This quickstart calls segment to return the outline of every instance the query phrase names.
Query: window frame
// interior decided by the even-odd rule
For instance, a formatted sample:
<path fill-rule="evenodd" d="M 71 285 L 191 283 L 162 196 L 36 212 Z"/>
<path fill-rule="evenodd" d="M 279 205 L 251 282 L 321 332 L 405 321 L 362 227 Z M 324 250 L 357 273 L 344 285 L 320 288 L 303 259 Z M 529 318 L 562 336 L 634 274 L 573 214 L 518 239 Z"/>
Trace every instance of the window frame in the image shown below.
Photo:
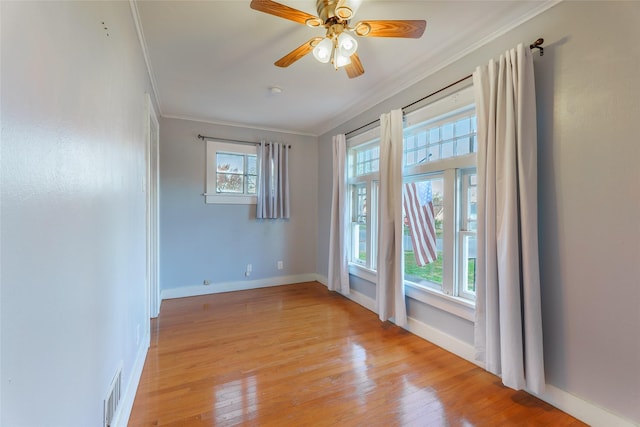
<path fill-rule="evenodd" d="M 254 174 L 248 174 L 246 168 L 243 175 L 245 182 L 243 193 L 221 193 L 217 192 L 217 154 L 220 153 L 244 156 L 244 164 L 247 165 L 247 156 L 256 156 L 256 168 L 259 169 L 257 161 L 258 148 L 256 144 L 240 143 L 234 143 L 211 139 L 206 139 L 206 176 L 205 191 L 204 195 L 206 204 L 257 204 L 257 193 L 260 184 L 259 179 L 259 171 L 256 171 L 256 194 L 246 193 L 246 180 L 248 176 Z"/>
<path fill-rule="evenodd" d="M 403 166 L 403 183 L 426 178 L 442 176 L 444 183 L 444 208 L 446 219 L 443 223 L 443 280 L 442 289 L 404 280 L 406 294 L 414 298 L 472 321 L 475 304 L 475 294 L 463 291 L 461 283 L 462 260 L 461 229 L 463 216 L 460 183 L 461 172 L 477 169 L 477 156 L 475 151 L 471 153 Z M 411 132 L 417 128 L 434 126 L 456 120 L 475 111 L 473 87 L 470 86 L 407 115 L 403 132 L 403 140 L 405 131 Z"/>
<path fill-rule="evenodd" d="M 350 273 L 356 276 L 377 283 L 377 211 L 378 205 L 379 171 L 357 175 L 357 151 L 374 146 L 379 146 L 380 138 L 380 128 L 376 127 L 353 137 L 347 140 L 347 188 L 349 208 L 349 234 L 345 240 L 349 250 L 349 258 L 348 265 Z M 366 186 L 366 198 L 367 220 L 366 231 L 367 239 L 366 250 L 367 256 L 364 263 L 355 261 L 353 256 L 354 246 L 352 238 L 355 200 L 354 199 L 354 186 Z"/>

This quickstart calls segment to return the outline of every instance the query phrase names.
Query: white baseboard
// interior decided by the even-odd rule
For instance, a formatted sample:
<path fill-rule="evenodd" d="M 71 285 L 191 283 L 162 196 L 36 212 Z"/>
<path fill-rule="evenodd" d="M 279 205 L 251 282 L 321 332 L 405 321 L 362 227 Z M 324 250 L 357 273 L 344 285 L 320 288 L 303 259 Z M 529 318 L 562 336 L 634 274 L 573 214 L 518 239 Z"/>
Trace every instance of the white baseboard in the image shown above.
<path fill-rule="evenodd" d="M 621 417 L 582 399 L 550 384 L 546 384 L 545 391 L 543 394 L 539 395 L 529 391 L 528 392 L 533 395 L 555 407 L 569 414 L 593 427 L 629 427 L 640 426 L 640 422 L 636 423 Z"/>
<path fill-rule="evenodd" d="M 366 308 L 371 311 L 377 314 L 375 299 L 369 297 L 359 292 L 350 289 L 350 294 L 345 296 L 355 302 Z"/>
<path fill-rule="evenodd" d="M 212 283 L 209 285 L 197 285 L 166 289 L 161 291 L 161 300 L 188 297 L 212 294 L 235 291 L 253 289 L 291 284 L 314 281 L 318 280 L 316 274 L 303 274 L 299 275 L 284 276 L 262 279 L 231 282 Z"/>
<path fill-rule="evenodd" d="M 315 274 L 315 280 L 327 287 L 328 287 L 328 277 L 323 275 L 317 274 Z"/>
<path fill-rule="evenodd" d="M 124 390 L 120 404 L 118 409 L 114 415 L 112 425 L 116 427 L 126 427 L 128 423 L 142 373 L 147 354 L 150 344 L 150 333 L 146 334 L 139 347 L 129 380 Z"/>
<path fill-rule="evenodd" d="M 481 363 L 475 360 L 475 350 L 474 346 L 456 338 L 424 323 L 414 318 L 408 317 L 408 323 L 407 330 L 412 333 L 448 351 L 466 360 L 479 366 L 483 367 Z"/>

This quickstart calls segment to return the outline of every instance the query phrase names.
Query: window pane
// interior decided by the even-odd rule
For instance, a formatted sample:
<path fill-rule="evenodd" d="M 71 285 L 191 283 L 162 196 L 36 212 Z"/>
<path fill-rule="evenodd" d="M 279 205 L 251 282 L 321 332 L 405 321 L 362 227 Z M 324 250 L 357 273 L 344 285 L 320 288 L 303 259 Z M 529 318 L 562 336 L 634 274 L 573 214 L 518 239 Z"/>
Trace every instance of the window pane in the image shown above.
<path fill-rule="evenodd" d="M 219 193 L 236 193 L 243 194 L 244 190 L 244 177 L 243 175 L 228 173 L 216 173 L 216 191 Z"/>
<path fill-rule="evenodd" d="M 242 174 L 244 171 L 244 155 L 240 155 L 224 153 L 217 153 L 216 157 L 217 161 L 217 171 L 227 173 L 237 173 Z"/>
<path fill-rule="evenodd" d="M 441 139 L 440 138 L 439 128 L 433 128 L 429 130 L 429 142 L 432 144 L 437 142 Z"/>
<path fill-rule="evenodd" d="M 470 132 L 470 121 L 469 117 L 464 119 L 458 120 L 455 125 L 455 132 L 456 136 L 464 136 L 469 134 Z"/>
<path fill-rule="evenodd" d="M 250 194 L 257 194 L 257 176 L 253 175 L 248 175 L 247 178 L 247 193 Z"/>
<path fill-rule="evenodd" d="M 476 240 L 477 220 L 477 175 L 475 169 L 459 170 L 460 187 L 461 213 L 459 235 L 459 239 L 458 280 L 460 295 L 471 298 L 475 295 L 477 246 Z"/>
<path fill-rule="evenodd" d="M 456 155 L 462 155 L 470 153 L 470 141 L 469 137 L 461 137 L 463 138 L 458 138 L 456 141 Z"/>
<path fill-rule="evenodd" d="M 247 158 L 247 173 L 250 175 L 257 175 L 257 156 L 253 155 L 248 155 Z"/>
<path fill-rule="evenodd" d="M 365 265 L 367 260 L 367 211 L 366 207 L 367 197 L 366 186 L 362 185 L 354 186 L 354 207 L 352 225 L 352 248 L 353 252 L 352 257 L 353 261 Z"/>
<path fill-rule="evenodd" d="M 368 148 L 362 149 L 355 149 L 355 160 L 355 165 L 349 167 L 355 172 L 355 176 L 356 176 L 378 172 L 379 168 L 379 146 L 369 146 Z"/>
<path fill-rule="evenodd" d="M 442 139 L 444 140 L 453 138 L 453 130 L 454 126 L 453 123 L 447 123 L 442 126 Z"/>
<path fill-rule="evenodd" d="M 444 209 L 444 182 L 442 178 L 435 178 L 431 179 L 425 179 L 404 184 L 403 193 L 404 223 L 403 230 L 404 266 L 405 280 L 439 289 L 442 289 L 443 277 L 442 269 L 443 263 L 443 219 L 445 214 Z"/>
<path fill-rule="evenodd" d="M 429 148 L 428 161 L 432 161 L 439 160 L 440 158 L 439 149 L 439 145 L 434 145 L 436 146 L 430 146 Z"/>
<path fill-rule="evenodd" d="M 444 158 L 452 157 L 453 155 L 453 141 L 449 141 L 442 143 L 441 152 L 441 157 Z"/>
<path fill-rule="evenodd" d="M 464 292 L 475 294 L 476 272 L 476 261 L 477 257 L 476 252 L 476 237 L 474 233 L 473 235 L 464 235 L 462 242 L 462 258 L 460 261 L 462 264 L 461 281 L 461 285 Z"/>

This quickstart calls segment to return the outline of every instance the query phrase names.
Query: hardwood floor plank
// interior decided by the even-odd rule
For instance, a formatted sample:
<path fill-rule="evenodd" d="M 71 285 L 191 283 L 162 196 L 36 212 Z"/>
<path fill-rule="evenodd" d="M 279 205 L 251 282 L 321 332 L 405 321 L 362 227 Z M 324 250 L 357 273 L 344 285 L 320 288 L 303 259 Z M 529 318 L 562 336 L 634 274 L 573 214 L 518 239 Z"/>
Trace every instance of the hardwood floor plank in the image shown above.
<path fill-rule="evenodd" d="M 129 421 L 130 427 L 163 426 L 169 427 L 186 426 L 390 426 L 576 426 L 584 424 L 530 395 L 505 388 L 497 378 L 478 367 L 388 322 L 381 323 L 375 314 L 314 282 L 164 301 L 159 318 L 153 321 L 151 344 Z"/>

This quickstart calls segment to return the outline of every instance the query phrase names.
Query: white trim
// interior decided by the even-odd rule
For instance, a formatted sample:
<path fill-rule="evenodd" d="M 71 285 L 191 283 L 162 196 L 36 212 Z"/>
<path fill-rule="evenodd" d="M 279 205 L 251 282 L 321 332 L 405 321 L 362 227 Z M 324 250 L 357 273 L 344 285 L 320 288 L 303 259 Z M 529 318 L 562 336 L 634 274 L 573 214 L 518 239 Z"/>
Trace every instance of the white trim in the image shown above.
<path fill-rule="evenodd" d="M 150 334 L 147 333 L 141 343 L 138 349 L 136 358 L 134 362 L 129 380 L 122 396 L 121 402 L 118 409 L 114 415 L 112 423 L 113 427 L 126 427 L 128 423 L 141 377 L 149 347 L 150 347 Z"/>
<path fill-rule="evenodd" d="M 137 5 L 135 0 L 129 0 L 132 16 L 135 26 L 141 48 L 146 66 L 152 90 L 161 116 L 164 116 L 162 111 L 160 99 L 158 95 L 157 84 L 153 73 L 146 43 Z"/>
<path fill-rule="evenodd" d="M 323 275 L 317 274 L 314 275 L 316 281 L 317 281 L 326 287 L 328 287 L 328 277 Z"/>
<path fill-rule="evenodd" d="M 347 138 L 347 149 L 355 149 L 363 145 L 373 144 L 375 143 L 379 144 L 380 134 L 380 127 L 379 125 L 375 127 L 364 132 L 351 137 Z"/>
<path fill-rule="evenodd" d="M 475 360 L 475 349 L 473 345 L 465 342 L 424 323 L 409 316 L 407 330 L 412 333 L 450 352 L 474 364 L 484 368 L 482 363 Z"/>
<path fill-rule="evenodd" d="M 317 274 L 302 274 L 300 275 L 295 275 L 275 277 L 248 281 L 241 281 L 213 283 L 209 285 L 195 285 L 165 289 L 161 291 L 161 296 L 162 300 L 176 298 L 180 298 L 220 293 L 227 292 L 254 289 L 307 282 L 317 281 Z"/>
<path fill-rule="evenodd" d="M 203 118 L 199 118 L 190 116 L 172 115 L 163 115 L 164 118 L 183 120 L 216 125 L 255 130 L 295 135 L 302 136 L 318 137 L 320 134 L 296 131 L 288 129 L 284 129 L 265 127 L 258 127 L 245 123 L 219 121 Z"/>
<path fill-rule="evenodd" d="M 373 312 L 377 314 L 375 299 L 371 298 L 368 296 L 352 289 L 351 289 L 349 295 L 343 295 L 346 297 L 356 303 Z"/>
<path fill-rule="evenodd" d="M 552 385 L 546 384 L 544 394 L 537 395 L 527 389 L 526 391 L 530 394 L 569 414 L 593 427 L 631 427 L 640 425 L 640 424 L 623 418 L 576 396 Z"/>
<path fill-rule="evenodd" d="M 147 92 L 145 98 L 146 107 L 145 128 L 146 137 L 145 146 L 145 173 L 143 185 L 143 191 L 145 191 L 146 215 L 146 276 L 147 298 L 147 318 L 157 318 L 159 311 L 160 300 L 159 281 L 159 242 L 160 236 L 159 227 L 159 139 L 160 128 L 158 118 L 150 96 Z M 152 124 L 156 131 L 154 140 L 152 140 Z M 146 323 L 145 332 L 150 328 L 149 322 Z"/>
<path fill-rule="evenodd" d="M 348 272 L 352 275 L 368 281 L 374 284 L 378 283 L 377 282 L 377 272 L 365 266 L 357 264 L 358 263 L 349 262 L 348 267 Z"/>
<path fill-rule="evenodd" d="M 414 284 L 410 282 L 405 282 L 405 295 L 408 297 L 444 311 L 456 316 L 472 322 L 475 322 L 475 308 L 474 304 L 461 298 L 452 296 Z"/>
<path fill-rule="evenodd" d="M 474 87 L 471 85 L 445 96 L 431 103 L 417 109 L 409 113 L 405 114 L 405 130 L 418 126 L 436 126 L 436 122 L 445 122 L 452 121 L 454 116 L 463 115 L 475 109 Z"/>

